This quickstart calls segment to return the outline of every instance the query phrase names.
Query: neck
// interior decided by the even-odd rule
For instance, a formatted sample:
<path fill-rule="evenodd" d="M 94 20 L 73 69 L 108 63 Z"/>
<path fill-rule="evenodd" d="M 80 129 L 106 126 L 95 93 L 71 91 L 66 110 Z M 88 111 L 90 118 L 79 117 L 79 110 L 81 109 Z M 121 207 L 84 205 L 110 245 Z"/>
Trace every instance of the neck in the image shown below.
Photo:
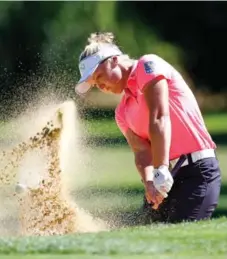
<path fill-rule="evenodd" d="M 136 60 L 129 59 L 124 61 L 123 61 L 121 65 L 122 67 L 122 69 L 124 73 L 123 75 L 125 87 L 126 87 L 127 81 L 134 65 L 136 61 Z"/>

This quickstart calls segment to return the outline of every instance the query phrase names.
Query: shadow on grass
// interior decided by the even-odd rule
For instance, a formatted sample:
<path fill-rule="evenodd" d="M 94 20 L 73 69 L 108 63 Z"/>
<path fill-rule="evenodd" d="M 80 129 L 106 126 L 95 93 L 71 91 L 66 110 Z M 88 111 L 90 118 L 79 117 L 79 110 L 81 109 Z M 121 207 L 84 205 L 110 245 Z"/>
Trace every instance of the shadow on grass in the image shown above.
<path fill-rule="evenodd" d="M 115 137 L 103 136 L 94 136 L 90 137 L 87 137 L 84 141 L 87 145 L 96 146 L 110 146 L 123 145 L 127 145 L 127 142 L 124 136 Z M 227 145 L 227 133 L 220 133 L 216 134 L 211 134 L 214 141 L 217 145 Z"/>
<path fill-rule="evenodd" d="M 222 145 L 227 145 L 227 133 L 217 133 L 215 134 L 211 134 L 212 137 L 215 143 L 219 145 L 219 144 Z"/>
<path fill-rule="evenodd" d="M 85 190 L 83 189 L 79 191 L 75 194 L 78 200 L 82 198 L 85 201 L 89 201 L 90 203 L 86 209 L 90 211 L 93 215 L 102 219 L 108 222 L 115 222 L 116 227 L 143 225 L 150 224 L 150 219 L 148 214 L 144 213 L 142 207 L 143 203 L 144 191 L 143 186 L 134 186 L 126 188 L 104 188 L 100 189 L 96 188 L 89 188 Z M 213 218 L 218 218 L 223 216 L 227 217 L 227 203 L 223 205 L 223 198 L 222 200 L 222 204 L 220 204 L 213 215 Z M 223 185 L 221 191 L 221 196 L 227 195 L 227 185 Z M 99 207 L 94 209 L 93 204 L 97 200 L 101 200 Z M 119 200 L 125 200 L 120 205 L 115 203 L 115 199 L 117 196 Z M 103 202 L 102 204 L 103 197 L 107 202 L 108 206 L 102 209 Z M 133 201 L 137 201 L 133 204 L 129 204 Z"/>
<path fill-rule="evenodd" d="M 221 187 L 221 195 L 227 195 L 227 184 L 223 184 Z M 226 206 L 227 208 L 227 204 L 226 202 Z"/>

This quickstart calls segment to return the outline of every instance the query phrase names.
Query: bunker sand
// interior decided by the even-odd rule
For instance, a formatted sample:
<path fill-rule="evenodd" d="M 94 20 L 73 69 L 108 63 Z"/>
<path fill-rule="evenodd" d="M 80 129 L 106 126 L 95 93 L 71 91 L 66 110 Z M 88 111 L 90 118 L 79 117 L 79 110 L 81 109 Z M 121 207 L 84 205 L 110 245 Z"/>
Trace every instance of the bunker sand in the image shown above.
<path fill-rule="evenodd" d="M 76 136 L 74 132 L 76 113 L 75 103 L 72 101 L 62 103 L 54 113 L 52 117 L 38 132 L 12 149 L 6 151 L 2 151 L 0 157 L 0 162 L 2 166 L 0 172 L 0 184 L 3 186 L 15 186 L 18 179 L 18 170 L 24 157 L 32 153 L 40 154 L 40 159 L 43 164 L 42 169 L 43 170 L 37 178 L 39 180 L 37 184 L 28 187 L 24 192 L 19 194 L 14 191 L 8 195 L 14 197 L 18 208 L 18 234 L 23 236 L 32 235 L 62 235 L 81 232 L 89 232 L 106 231 L 111 228 L 104 222 L 98 219 L 93 218 L 89 213 L 78 207 L 74 200 L 70 195 L 70 188 L 68 187 L 67 170 L 70 167 L 68 157 L 71 151 L 69 144 L 71 138 L 75 145 Z M 31 161 L 35 167 L 34 161 Z"/>

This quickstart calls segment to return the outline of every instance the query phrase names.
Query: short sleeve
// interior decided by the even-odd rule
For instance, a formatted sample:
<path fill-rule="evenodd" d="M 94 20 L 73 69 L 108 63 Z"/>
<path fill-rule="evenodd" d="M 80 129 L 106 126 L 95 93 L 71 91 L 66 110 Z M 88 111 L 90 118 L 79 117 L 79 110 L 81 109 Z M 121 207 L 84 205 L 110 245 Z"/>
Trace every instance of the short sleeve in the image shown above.
<path fill-rule="evenodd" d="M 140 58 L 138 64 L 136 74 L 137 84 L 141 91 L 145 85 L 149 82 L 158 77 L 168 79 L 170 78 L 170 73 L 171 69 L 169 64 L 161 58 L 156 55 L 151 54 L 149 55 L 145 55 Z"/>
<path fill-rule="evenodd" d="M 115 110 L 115 120 L 118 127 L 124 136 L 126 135 L 126 132 L 128 129 L 129 128 L 126 122 L 124 114 L 124 110 L 122 106 L 120 104 Z"/>

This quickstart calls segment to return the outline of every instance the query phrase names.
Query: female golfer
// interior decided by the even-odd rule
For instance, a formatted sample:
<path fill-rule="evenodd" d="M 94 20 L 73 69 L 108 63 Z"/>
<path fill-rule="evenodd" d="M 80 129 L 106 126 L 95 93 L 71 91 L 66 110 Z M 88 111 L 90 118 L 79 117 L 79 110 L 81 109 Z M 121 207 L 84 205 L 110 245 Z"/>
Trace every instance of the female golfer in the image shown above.
<path fill-rule="evenodd" d="M 79 69 L 82 76 L 75 89 L 77 93 L 84 94 L 90 89 L 95 86 L 106 93 L 123 94 L 122 98 L 115 112 L 116 122 L 135 155 L 135 163 L 145 187 L 145 197 L 152 211 L 151 216 L 153 221 L 174 222 L 198 220 L 210 218 L 218 203 L 221 183 L 221 175 L 218 161 L 215 154 L 216 146 L 207 130 L 194 95 L 178 71 L 170 64 L 157 55 L 151 54 L 144 55 L 137 60 L 132 59 L 127 55 L 121 52 L 117 45 L 113 43 L 114 38 L 112 33 L 92 33 L 88 40 L 89 43 L 81 54 L 79 60 Z M 172 176 L 171 171 L 182 155 L 186 156 L 175 177 Z"/>

